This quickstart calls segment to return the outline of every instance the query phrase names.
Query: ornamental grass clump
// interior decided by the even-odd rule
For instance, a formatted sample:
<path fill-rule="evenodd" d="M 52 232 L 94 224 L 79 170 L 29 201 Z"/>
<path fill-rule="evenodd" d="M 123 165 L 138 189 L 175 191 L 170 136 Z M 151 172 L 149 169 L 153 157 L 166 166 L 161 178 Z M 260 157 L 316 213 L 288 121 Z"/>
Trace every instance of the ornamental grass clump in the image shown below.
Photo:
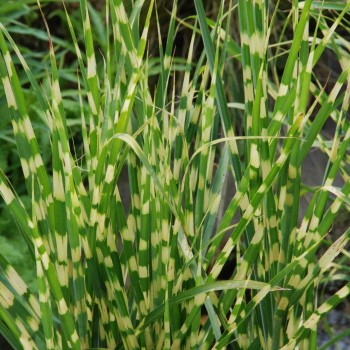
<path fill-rule="evenodd" d="M 173 1 L 165 38 L 161 34 L 157 4 L 153 1 L 134 0 L 130 9 L 120 0 L 106 0 L 104 11 L 98 12 L 85 0 L 80 0 L 81 25 L 65 11 L 76 60 L 76 75 L 70 75 L 69 94 L 60 74 L 57 47 L 47 26 L 49 54 L 39 78 L 12 39 L 6 25 L 0 24 L 0 74 L 30 205 L 25 206 L 8 179 L 9 171 L 0 170 L 0 193 L 35 261 L 37 288 L 29 288 L 6 258 L 6 251 L 0 251 L 0 333 L 14 349 L 296 349 L 317 349 L 318 321 L 349 296 L 350 283 L 345 281 L 339 290 L 326 300 L 319 299 L 318 287 L 343 253 L 350 236 L 349 227 L 334 241 L 327 235 L 341 208 L 349 208 L 349 91 L 348 82 L 350 69 L 348 17 L 350 2 L 293 1 L 285 13 L 281 11 L 280 2 L 242 0 L 221 2 L 214 18 L 208 18 L 201 0 L 195 0 L 195 13 L 187 18 L 178 18 L 178 1 Z M 300 170 L 305 159 L 316 147 L 328 157 L 321 183 L 312 187 L 303 185 Z M 314 73 L 326 50 L 331 52 L 341 69 L 334 82 L 320 78 Z M 180 26 L 191 32 L 186 59 L 177 56 L 176 39 Z M 50 135 L 49 161 L 44 160 L 41 147 L 42 128 Z M 157 55 L 153 55 L 149 43 L 151 21 L 159 35 Z M 75 124 L 82 142 L 74 141 L 71 128 L 72 103 L 76 106 Z M 335 125 L 331 138 L 325 138 L 322 129 L 328 119 Z M 299 216 L 299 207 L 305 194 L 311 198 L 306 211 Z M 126 172 L 128 191 L 122 188 L 120 178 Z M 27 102 L 28 83 L 36 102 Z M 347 259 L 336 266 L 340 274 L 346 267 Z M 227 198 L 228 187 L 234 187 L 233 198 Z M 221 272 L 224 268 L 230 272 L 225 278 Z M 341 178 L 339 187 L 334 182 L 336 177 Z M 40 84 L 44 72 L 46 83 Z"/>

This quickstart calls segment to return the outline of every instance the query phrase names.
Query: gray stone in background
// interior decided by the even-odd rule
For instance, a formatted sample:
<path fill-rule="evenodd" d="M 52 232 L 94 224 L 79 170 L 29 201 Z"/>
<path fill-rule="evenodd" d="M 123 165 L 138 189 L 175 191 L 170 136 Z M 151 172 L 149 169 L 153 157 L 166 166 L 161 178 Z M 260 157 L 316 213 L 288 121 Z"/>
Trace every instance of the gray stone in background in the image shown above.
<path fill-rule="evenodd" d="M 328 315 L 327 319 L 335 335 L 345 330 L 350 328 L 350 317 L 349 313 L 345 310 L 340 310 L 336 309 L 331 311 Z M 340 350 L 350 349 L 350 337 L 348 336 L 333 344 L 326 349 L 331 350 L 335 350 L 342 349 Z M 320 347 L 329 341 L 331 338 L 327 332 L 323 329 L 322 324 L 322 320 L 319 326 L 319 330 L 317 336 L 318 341 L 317 342 L 318 347 Z"/>

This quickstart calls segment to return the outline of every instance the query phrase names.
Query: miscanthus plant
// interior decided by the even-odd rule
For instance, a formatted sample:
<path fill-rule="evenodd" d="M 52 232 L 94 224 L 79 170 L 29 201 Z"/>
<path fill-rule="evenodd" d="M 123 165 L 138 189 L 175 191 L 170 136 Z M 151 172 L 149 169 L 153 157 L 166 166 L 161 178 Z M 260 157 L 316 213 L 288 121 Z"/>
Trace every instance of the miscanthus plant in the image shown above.
<path fill-rule="evenodd" d="M 318 287 L 343 252 L 350 237 L 350 229 L 346 229 L 333 243 L 327 235 L 342 206 L 349 207 L 349 98 L 348 78 L 350 70 L 348 24 L 349 1 L 292 1 L 281 24 L 280 3 L 265 1 L 222 1 L 214 18 L 207 18 L 202 1 L 195 0 L 195 15 L 184 20 L 177 17 L 177 1 L 173 2 L 166 36 L 162 39 L 155 1 L 133 1 L 127 11 L 122 0 L 106 0 L 104 14 L 95 12 L 85 0 L 80 0 L 81 26 L 73 25 L 67 11 L 66 16 L 77 59 L 77 73 L 74 96 L 64 94 L 53 41 L 48 27 L 49 61 L 45 62 L 48 85 L 42 86 L 4 25 L 0 24 L 0 73 L 13 128 L 13 133 L 31 206 L 26 209 L 4 171 L 0 171 L 0 193 L 36 263 L 37 291 L 29 288 L 6 258 L 6 251 L 0 251 L 0 333 L 14 349 L 296 349 L 316 349 L 318 322 L 350 294 L 350 284 L 345 281 L 340 289 L 326 300 L 319 300 Z M 25 73 L 50 140 L 51 161 L 44 164 L 25 91 L 18 78 Z M 301 182 L 301 167 L 306 157 L 315 148 L 320 149 L 328 158 L 321 185 L 311 188 Z M 332 53 L 341 67 L 335 82 L 320 78 L 315 68 L 326 50 Z M 73 101 L 79 106 L 81 146 L 72 142 L 66 116 L 66 104 Z M 177 57 L 176 38 L 180 26 L 189 28 L 191 36 L 185 61 Z M 158 30 L 159 55 L 149 55 L 149 29 L 151 20 Z M 103 23 L 104 45 L 97 45 L 93 23 Z M 323 136 L 322 128 L 327 120 L 333 120 L 335 130 L 329 139 Z M 306 212 L 299 216 L 299 206 L 306 191 L 312 196 Z M 125 196 L 119 180 L 122 171 L 127 173 L 129 194 Z M 235 192 L 225 206 L 229 185 Z M 222 280 L 222 268 L 229 269 L 229 276 Z M 342 178 L 341 186 L 334 186 L 335 176 Z M 89 17 L 98 15 L 101 21 L 91 21 Z M 238 22 L 238 31 L 231 30 Z M 226 180 L 233 178 L 232 186 Z"/>

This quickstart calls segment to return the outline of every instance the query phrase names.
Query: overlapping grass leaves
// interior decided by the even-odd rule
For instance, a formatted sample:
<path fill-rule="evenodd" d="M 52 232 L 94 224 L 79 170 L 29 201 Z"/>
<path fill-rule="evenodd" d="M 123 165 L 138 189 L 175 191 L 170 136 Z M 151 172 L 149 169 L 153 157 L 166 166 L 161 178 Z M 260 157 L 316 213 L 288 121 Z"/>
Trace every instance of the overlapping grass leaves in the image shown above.
<path fill-rule="evenodd" d="M 208 21 L 201 1 L 195 1 L 196 14 L 192 29 L 185 66 L 177 71 L 174 57 L 175 47 L 177 4 L 174 0 L 166 41 L 159 41 L 159 57 L 149 59 L 147 43 L 154 2 L 150 3 L 141 17 L 142 1 L 135 2 L 131 13 L 127 13 L 121 0 L 106 0 L 106 35 L 102 35 L 102 21 L 85 0 L 80 1 L 83 32 L 66 16 L 77 58 L 76 102 L 80 109 L 83 157 L 79 160 L 71 143 L 54 42 L 47 26 L 50 56 L 49 89 L 42 88 L 4 26 L 0 26 L 0 71 L 26 186 L 31 202 L 31 210 L 26 209 L 2 170 L 0 174 L 0 193 L 30 249 L 37 268 L 38 296 L 30 290 L 0 251 L 0 332 L 15 349 L 58 349 L 119 348 L 132 349 L 223 348 L 233 343 L 241 348 L 290 349 L 301 343 L 304 348 L 316 348 L 316 329 L 318 320 L 348 296 L 350 289 L 348 283 L 319 307 L 316 286 L 350 239 L 348 229 L 321 255 L 318 250 L 342 205 L 348 206 L 349 187 L 347 153 L 350 134 L 347 118 L 349 94 L 347 86 L 350 66 L 345 41 L 336 29 L 342 24 L 350 4 L 342 4 L 331 25 L 321 17 L 324 7 L 315 6 L 311 0 L 292 5 L 293 39 L 281 78 L 272 77 L 274 54 L 270 41 L 279 2 L 273 12 L 267 1 L 222 2 L 215 22 Z M 322 185 L 316 190 L 302 221 L 298 218 L 301 199 L 301 164 L 314 145 L 318 145 L 329 158 Z M 28 77 L 50 134 L 52 164 L 45 165 L 17 72 L 24 72 Z M 333 50 L 341 63 L 342 71 L 333 87 L 321 88 L 313 69 L 326 47 Z M 232 64 L 243 68 L 239 86 L 244 92 L 244 101 L 227 101 L 225 73 Z M 234 40 L 229 30 L 233 16 L 239 20 L 240 55 L 229 56 Z M 328 117 L 336 122 L 336 130 L 330 143 L 323 138 L 321 129 Z M 234 195 L 225 206 L 228 173 L 234 180 Z M 126 196 L 118 178 L 127 170 L 129 192 Z M 155 91 L 150 87 L 149 68 L 158 73 Z M 342 176 L 344 185 L 339 189 L 332 185 L 337 174 Z M 203 53 L 195 52 L 199 32 L 203 41 Z M 222 269 L 229 266 L 227 281 L 220 281 Z M 78 34 L 83 34 L 84 44 L 77 42 Z M 316 29 L 310 26 L 312 16 L 316 19 Z M 95 39 L 94 26 L 98 27 L 99 38 Z M 14 67 L 15 55 L 22 64 Z M 345 46 L 335 45 L 334 37 Z M 318 27 L 324 35 L 320 41 Z"/>

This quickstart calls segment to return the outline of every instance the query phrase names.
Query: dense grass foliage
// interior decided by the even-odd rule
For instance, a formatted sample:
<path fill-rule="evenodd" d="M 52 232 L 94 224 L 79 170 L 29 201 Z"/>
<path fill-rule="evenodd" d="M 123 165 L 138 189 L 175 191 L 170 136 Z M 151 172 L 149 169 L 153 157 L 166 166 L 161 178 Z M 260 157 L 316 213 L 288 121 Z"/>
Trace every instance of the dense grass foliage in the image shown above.
<path fill-rule="evenodd" d="M 254 0 L 223 1 L 206 12 L 202 0 L 194 0 L 193 14 L 181 19 L 177 11 L 184 1 L 173 1 L 168 13 L 155 1 L 133 0 L 126 7 L 123 0 L 108 0 L 103 4 L 81 0 L 78 6 L 81 18 L 77 19 L 76 2 L 70 1 L 58 11 L 71 36 L 70 41 L 50 34 L 47 15 L 42 14 L 47 33 L 43 40 L 50 45 L 46 57 L 42 58 L 17 45 L 12 36 L 20 26 L 11 16 L 0 23 L 0 74 L 7 105 L 8 120 L 0 125 L 1 146 L 18 156 L 27 195 L 12 182 L 22 182 L 4 159 L 0 173 L 0 194 L 3 199 L 2 207 L 12 214 L 32 258 L 36 281 L 28 286 L 5 251 L 6 244 L 0 244 L 0 333 L 14 349 L 296 349 L 316 349 L 318 322 L 350 295 L 350 281 L 345 279 L 338 290 L 326 300 L 319 299 L 318 286 L 347 271 L 348 256 L 345 247 L 350 238 L 350 228 L 345 227 L 334 241 L 328 234 L 340 211 L 349 208 L 349 84 L 350 63 L 348 26 L 350 1 L 294 1 L 285 3 Z M 303 185 L 301 171 L 305 159 L 316 148 L 328 157 L 321 184 L 312 187 Z M 317 75 L 327 52 L 337 64 L 338 72 L 330 79 Z M 185 28 L 190 35 L 182 58 L 179 36 Z M 322 131 L 326 121 L 334 126 L 334 131 L 326 138 Z M 305 195 L 310 199 L 306 212 L 299 211 Z M 32 28 L 33 34 L 43 38 L 43 31 Z M 1 13 L 12 13 L 12 9 L 2 5 Z M 160 22 L 160 17 L 169 16 L 166 25 Z M 127 189 L 121 179 L 127 173 Z M 40 2 L 34 8 L 40 14 Z"/>

